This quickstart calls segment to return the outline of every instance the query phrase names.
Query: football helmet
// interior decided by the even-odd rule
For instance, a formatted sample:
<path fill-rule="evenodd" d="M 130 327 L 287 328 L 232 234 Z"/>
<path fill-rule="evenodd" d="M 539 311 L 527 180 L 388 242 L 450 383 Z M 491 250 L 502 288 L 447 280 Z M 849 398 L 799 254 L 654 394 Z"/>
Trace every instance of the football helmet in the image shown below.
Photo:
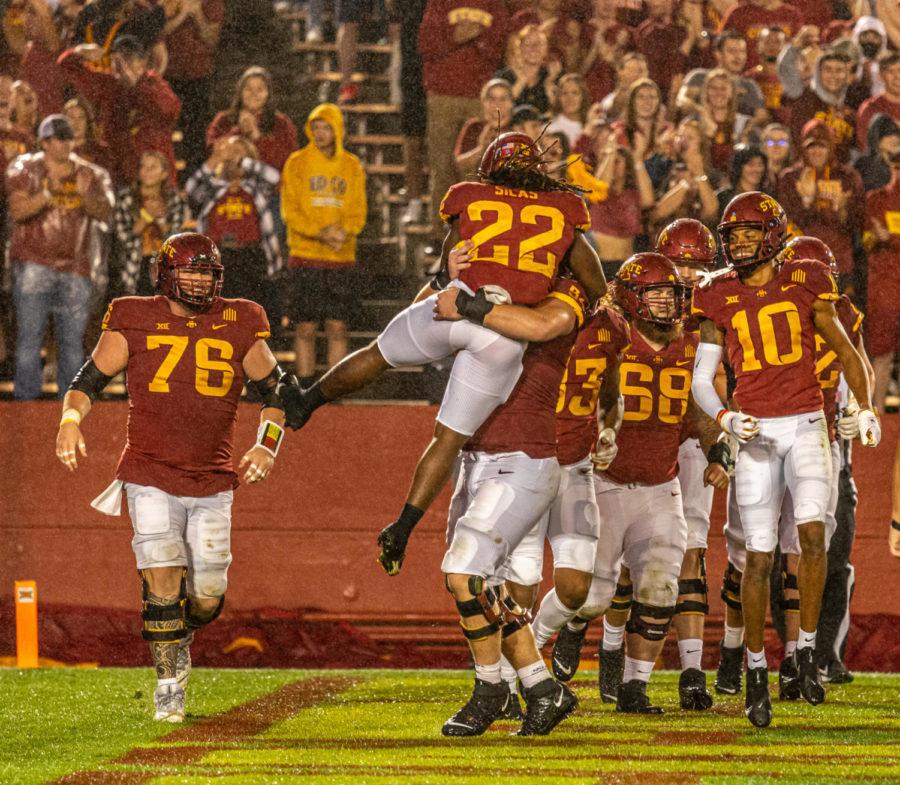
<path fill-rule="evenodd" d="M 656 241 L 656 251 L 668 257 L 675 265 L 710 270 L 715 267 L 717 247 L 715 239 L 711 231 L 699 221 L 689 218 L 679 218 L 662 229 Z"/>
<path fill-rule="evenodd" d="M 784 249 L 787 235 L 787 221 L 785 212 L 781 206 L 773 197 L 759 191 L 750 191 L 735 196 L 726 207 L 721 222 L 717 228 L 724 258 L 733 269 L 756 266 L 772 259 Z M 732 257 L 729 240 L 732 231 L 741 228 L 753 228 L 762 231 L 762 238 L 755 252 L 750 256 L 739 258 Z"/>
<path fill-rule="evenodd" d="M 619 305 L 629 320 L 640 320 L 662 325 L 672 325 L 678 323 L 684 317 L 684 305 L 688 288 L 672 262 L 668 257 L 656 252 L 644 252 L 632 255 L 619 269 L 613 281 L 613 298 L 615 303 Z M 673 296 L 670 303 L 653 303 L 657 308 L 661 305 L 667 305 L 665 313 L 655 313 L 647 296 L 651 292 L 671 290 Z"/>
<path fill-rule="evenodd" d="M 820 262 L 826 265 L 835 276 L 838 272 L 837 261 L 831 249 L 822 241 L 818 238 L 810 236 L 801 235 L 790 240 L 785 247 L 779 258 L 782 264 L 790 261 L 812 259 Z"/>
<path fill-rule="evenodd" d="M 540 164 L 540 152 L 532 138 L 523 133 L 515 132 L 507 132 L 499 135 L 488 145 L 482 157 L 478 172 L 479 177 L 487 179 L 502 169 L 521 168 L 531 168 Z"/>
<path fill-rule="evenodd" d="M 191 232 L 184 232 L 169 237 L 161 246 L 156 256 L 157 277 L 156 288 L 158 292 L 196 312 L 205 312 L 221 293 L 224 276 L 224 269 L 218 248 L 212 240 L 202 234 Z M 186 278 L 183 273 L 208 274 L 209 278 Z"/>

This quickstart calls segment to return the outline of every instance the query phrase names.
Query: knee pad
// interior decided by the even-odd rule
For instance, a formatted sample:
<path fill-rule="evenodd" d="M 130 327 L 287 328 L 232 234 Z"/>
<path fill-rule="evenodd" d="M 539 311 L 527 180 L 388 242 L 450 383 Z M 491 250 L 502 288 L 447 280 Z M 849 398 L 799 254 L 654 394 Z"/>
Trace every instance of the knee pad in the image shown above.
<path fill-rule="evenodd" d="M 157 643 L 176 643 L 185 638 L 188 632 L 186 624 L 186 580 L 183 572 L 180 584 L 179 596 L 172 602 L 161 604 L 155 600 L 149 589 L 149 585 L 142 575 L 142 636 L 144 640 Z"/>
<path fill-rule="evenodd" d="M 209 615 L 198 614 L 193 608 L 189 597 L 186 602 L 185 621 L 186 627 L 189 631 L 193 631 L 212 622 L 218 618 L 224 605 L 224 595 L 219 598 L 216 606 Z"/>
<path fill-rule="evenodd" d="M 610 606 L 616 588 L 612 581 L 594 576 L 585 602 L 578 612 L 578 616 L 586 620 L 591 620 L 604 614 Z"/>
<path fill-rule="evenodd" d="M 230 524 L 228 520 L 205 519 L 197 527 L 197 541 L 192 543 L 192 572 L 191 576 L 192 592 L 195 596 L 211 599 L 217 599 L 225 594 L 227 587 L 227 572 L 232 560 L 230 549 Z"/>
<path fill-rule="evenodd" d="M 618 611 L 628 611 L 632 606 L 633 585 L 616 583 L 614 594 L 609 604 L 610 609 Z"/>
<path fill-rule="evenodd" d="M 626 627 L 626 632 L 635 633 L 647 640 L 657 642 L 665 639 L 672 617 L 675 613 L 675 606 L 663 607 L 648 605 L 635 601 L 632 605 L 631 611 Z M 650 617 L 652 621 L 645 621 L 644 616 Z"/>
<path fill-rule="evenodd" d="M 473 599 L 461 601 L 456 600 L 456 607 L 461 616 L 460 623 L 464 636 L 469 640 L 474 641 L 486 638 L 499 631 L 504 621 L 498 591 L 487 585 L 481 576 L 469 576 L 468 585 L 469 592 L 473 595 Z M 465 626 L 464 619 L 481 616 L 486 621 L 485 625 L 474 629 Z M 445 584 L 448 590 L 452 592 L 449 583 L 445 578 Z"/>
<path fill-rule="evenodd" d="M 779 607 L 785 612 L 799 612 L 800 608 L 799 596 L 790 598 L 785 595 L 787 591 L 794 591 L 799 592 L 798 576 L 795 574 L 788 572 L 786 555 L 782 555 L 781 563 L 782 583 L 782 596 L 779 602 Z"/>
<path fill-rule="evenodd" d="M 678 583 L 679 596 L 675 612 L 677 614 L 708 614 L 709 610 L 708 599 L 708 585 L 705 562 L 705 550 L 699 553 L 700 578 L 684 579 L 679 578 Z M 702 595 L 702 600 L 685 599 L 686 595 Z"/>
<path fill-rule="evenodd" d="M 742 612 L 742 607 L 740 589 L 740 583 L 734 578 L 738 571 L 729 561 L 724 575 L 721 593 L 721 598 L 727 606 L 737 611 Z"/>

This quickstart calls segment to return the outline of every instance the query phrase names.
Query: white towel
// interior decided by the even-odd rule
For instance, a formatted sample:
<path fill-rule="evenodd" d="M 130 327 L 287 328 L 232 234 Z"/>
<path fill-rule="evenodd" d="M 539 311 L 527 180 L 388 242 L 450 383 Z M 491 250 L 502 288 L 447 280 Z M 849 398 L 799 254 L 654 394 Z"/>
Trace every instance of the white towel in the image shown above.
<path fill-rule="evenodd" d="M 116 479 L 106 489 L 90 503 L 93 508 L 106 515 L 115 517 L 121 515 L 121 504 L 124 481 Z"/>

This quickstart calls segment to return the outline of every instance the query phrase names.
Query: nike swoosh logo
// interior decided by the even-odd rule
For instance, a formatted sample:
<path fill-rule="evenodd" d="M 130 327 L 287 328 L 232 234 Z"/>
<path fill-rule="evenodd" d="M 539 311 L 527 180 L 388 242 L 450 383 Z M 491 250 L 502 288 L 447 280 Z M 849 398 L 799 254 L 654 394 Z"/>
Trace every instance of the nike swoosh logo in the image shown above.
<path fill-rule="evenodd" d="M 217 330 L 223 328 L 227 326 L 227 323 L 221 323 L 223 324 L 212 325 L 212 330 Z"/>
<path fill-rule="evenodd" d="M 815 423 L 820 421 L 823 419 L 820 417 L 815 417 L 817 418 L 808 419 L 808 422 L 811 423 Z"/>
<path fill-rule="evenodd" d="M 693 360 L 686 360 L 682 361 L 676 361 L 676 366 L 682 366 L 690 364 L 694 363 L 693 362 Z"/>
<path fill-rule="evenodd" d="M 498 474 L 502 474 L 500 475 L 507 474 L 512 474 L 515 472 L 511 471 L 504 470 L 500 469 L 502 470 L 498 470 Z"/>
<path fill-rule="evenodd" d="M 702 650 L 700 649 L 693 649 L 695 650 L 690 650 L 686 651 L 686 654 L 692 654 Z"/>
<path fill-rule="evenodd" d="M 562 690 L 561 689 L 558 696 L 554 701 L 554 705 L 558 708 L 560 708 L 562 704 L 564 695 Z"/>
<path fill-rule="evenodd" d="M 567 675 L 570 675 L 572 670 L 571 668 L 564 667 L 563 665 L 558 662 L 557 663 L 557 668 L 562 672 Z"/>
<path fill-rule="evenodd" d="M 795 284 L 792 284 L 788 285 L 783 285 L 780 287 L 782 291 L 786 291 L 795 286 L 797 285 Z"/>
<path fill-rule="evenodd" d="M 590 351 L 590 349 L 594 349 L 605 345 L 602 342 L 600 343 L 589 343 L 587 347 Z"/>

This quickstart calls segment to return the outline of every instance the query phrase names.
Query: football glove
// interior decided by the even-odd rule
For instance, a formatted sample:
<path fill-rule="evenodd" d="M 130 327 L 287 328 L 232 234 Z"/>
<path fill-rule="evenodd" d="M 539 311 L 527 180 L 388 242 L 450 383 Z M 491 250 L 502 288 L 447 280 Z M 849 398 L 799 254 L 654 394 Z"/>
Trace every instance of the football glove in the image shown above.
<path fill-rule="evenodd" d="M 747 414 L 728 410 L 722 412 L 717 419 L 720 426 L 723 430 L 737 438 L 739 442 L 746 443 L 750 441 L 758 435 L 759 431 L 759 420 Z"/>
<path fill-rule="evenodd" d="M 591 460 L 593 465 L 596 470 L 603 471 L 609 467 L 617 455 L 618 449 L 616 442 L 616 433 L 614 429 L 607 427 L 602 430 L 599 436 L 595 449 L 591 455 Z"/>
<path fill-rule="evenodd" d="M 875 447 L 879 444 L 881 437 L 881 430 L 880 423 L 876 414 L 870 409 L 861 409 L 857 416 L 860 440 L 863 445 Z"/>

